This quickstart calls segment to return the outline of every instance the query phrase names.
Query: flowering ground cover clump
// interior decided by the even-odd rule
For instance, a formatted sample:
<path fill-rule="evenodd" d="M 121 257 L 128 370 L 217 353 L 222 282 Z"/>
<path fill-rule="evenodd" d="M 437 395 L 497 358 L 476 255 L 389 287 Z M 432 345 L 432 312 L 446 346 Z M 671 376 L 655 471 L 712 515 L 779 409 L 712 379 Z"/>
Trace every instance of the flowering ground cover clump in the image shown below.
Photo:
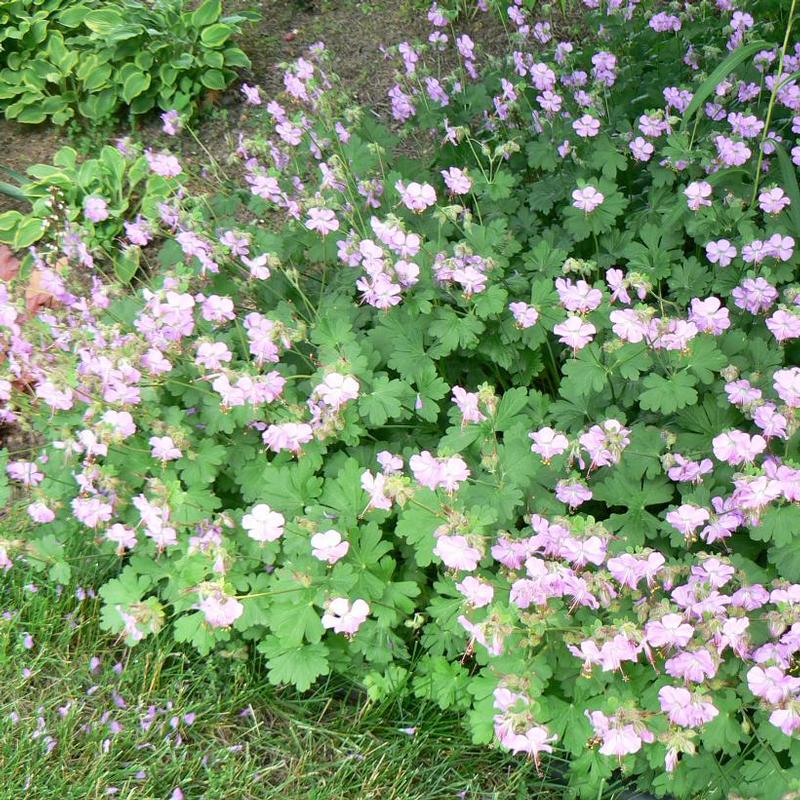
<path fill-rule="evenodd" d="M 597 41 L 584 46 L 555 37 L 552 23 L 515 4 L 503 12 L 510 30 L 508 59 L 486 59 L 452 14 L 433 5 L 428 43 L 398 45 L 389 128 L 348 103 L 319 45 L 285 71 L 285 94 L 269 101 L 255 85 L 242 88 L 262 128 L 237 142 L 243 184 L 223 180 L 207 196 L 185 190 L 181 164 L 166 152 L 146 159 L 163 199 L 140 212 L 152 239 L 138 243 L 127 228 L 109 263 L 144 264 L 135 295 L 98 280 L 85 292 L 87 265 L 74 257 L 77 236 L 90 252 L 94 204 L 68 235 L 50 228 L 31 250 L 4 298 L 4 416 L 47 437 L 43 452 L 8 463 L 8 476 L 28 489 L 23 508 L 39 532 L 2 543 L 4 566 L 26 559 L 67 581 L 66 551 L 88 540 L 120 564 L 119 575 L 101 587 L 104 627 L 133 645 L 165 628 L 205 654 L 216 647 L 251 646 L 266 657 L 270 681 L 306 689 L 332 671 L 360 678 L 374 698 L 402 687 L 463 714 L 474 738 L 542 762 L 556 751 L 570 756 L 569 792 L 594 799 L 616 772 L 660 795 L 782 797 L 799 779 L 800 680 L 794 676 L 800 629 L 799 487 L 800 317 L 796 240 L 800 233 L 800 92 L 794 6 L 718 1 L 667 11 L 650 3 L 588 3 Z M 30 317 L 19 296 L 34 273 L 49 307 Z M 459 62 L 455 73 L 438 73 L 439 51 L 454 46 Z M 433 144 L 410 158 L 408 141 Z"/>

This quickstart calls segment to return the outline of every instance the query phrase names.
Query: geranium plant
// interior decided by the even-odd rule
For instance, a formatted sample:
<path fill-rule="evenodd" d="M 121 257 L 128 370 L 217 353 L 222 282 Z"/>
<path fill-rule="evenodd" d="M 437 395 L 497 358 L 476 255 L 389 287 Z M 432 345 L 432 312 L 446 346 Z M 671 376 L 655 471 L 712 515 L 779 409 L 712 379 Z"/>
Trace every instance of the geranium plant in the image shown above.
<path fill-rule="evenodd" d="M 239 141 L 243 185 L 220 184 L 209 197 L 183 191 L 181 170 L 165 153 L 147 164 L 164 182 L 164 202 L 141 212 L 154 240 L 137 244 L 126 227 L 122 252 L 142 251 L 150 265 L 135 296 L 98 281 L 80 292 L 85 270 L 52 234 L 25 257 L 18 285 L 35 269 L 50 295 L 47 311 L 26 317 L 11 286 L 5 298 L 4 419 L 32 427 L 47 443 L 39 456 L 9 462 L 8 475 L 29 489 L 23 505 L 40 533 L 2 543 L 5 567 L 25 556 L 65 577 L 64 549 L 87 541 L 120 564 L 119 575 L 102 588 L 105 628 L 132 644 L 165 628 L 202 651 L 251 645 L 266 656 L 271 680 L 304 689 L 333 669 L 361 678 L 374 698 L 399 685 L 464 714 L 475 738 L 542 761 L 556 748 L 571 755 L 571 795 L 594 799 L 617 770 L 660 795 L 782 797 L 799 779 L 800 680 L 794 674 L 800 627 L 798 411 L 800 387 L 796 236 L 800 235 L 800 197 L 793 162 L 800 162 L 800 52 L 791 36 L 796 12 L 757 2 L 747 12 L 721 0 L 668 11 L 649 3 L 586 3 L 599 40 L 583 46 L 555 38 L 551 19 L 537 20 L 519 4 L 503 11 L 512 30 L 507 60 L 492 60 L 434 4 L 428 44 L 397 46 L 398 80 L 389 93 L 394 123 L 386 128 L 350 104 L 327 67 L 321 44 L 285 71 L 285 94 L 268 102 L 257 87 L 242 87 L 261 128 Z M 437 72 L 449 47 L 457 60 L 454 73 Z"/>

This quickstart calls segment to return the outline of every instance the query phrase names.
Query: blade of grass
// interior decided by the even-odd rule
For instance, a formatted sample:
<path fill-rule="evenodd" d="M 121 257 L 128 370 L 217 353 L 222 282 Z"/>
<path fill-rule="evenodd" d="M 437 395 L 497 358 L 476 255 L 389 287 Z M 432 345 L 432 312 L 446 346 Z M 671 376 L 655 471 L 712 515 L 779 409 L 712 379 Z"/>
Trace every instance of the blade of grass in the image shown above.
<path fill-rule="evenodd" d="M 789 208 L 789 213 L 794 229 L 795 236 L 800 236 L 800 187 L 797 180 L 795 167 L 789 156 L 781 145 L 776 142 L 774 144 L 783 181 L 784 187 L 791 201 Z"/>
<path fill-rule="evenodd" d="M 685 131 L 690 121 L 699 111 L 704 102 L 724 79 L 743 62 L 761 50 L 769 47 L 769 43 L 762 41 L 757 41 L 739 48 L 734 51 L 718 65 L 698 88 L 683 115 L 680 129 Z"/>

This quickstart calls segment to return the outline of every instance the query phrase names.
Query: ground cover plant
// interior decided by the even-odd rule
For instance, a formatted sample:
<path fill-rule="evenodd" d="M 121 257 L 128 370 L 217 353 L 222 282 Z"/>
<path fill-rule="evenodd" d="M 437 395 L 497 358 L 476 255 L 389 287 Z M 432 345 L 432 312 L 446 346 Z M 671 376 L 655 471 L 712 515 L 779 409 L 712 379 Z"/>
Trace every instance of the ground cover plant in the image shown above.
<path fill-rule="evenodd" d="M 798 642 L 798 438 L 800 313 L 794 237 L 800 235 L 800 93 L 795 4 L 749 3 L 745 9 L 722 0 L 672 9 L 649 3 L 591 3 L 585 25 L 599 34 L 588 46 L 560 40 L 551 21 L 518 4 L 501 10 L 509 30 L 508 59 L 489 59 L 457 27 L 463 9 L 431 8 L 429 42 L 397 45 L 398 82 L 390 91 L 394 125 L 383 126 L 340 91 L 321 44 L 286 70 L 284 95 L 270 100 L 255 85 L 241 87 L 263 132 L 242 138 L 231 162 L 209 164 L 207 194 L 188 182 L 178 158 L 121 142 L 123 158 L 148 165 L 159 198 L 126 222 L 117 253 L 93 245 L 113 201 L 94 186 L 81 206 L 53 203 L 52 223 L 39 229 L 23 217 L 0 217 L 0 234 L 12 244 L 27 225 L 33 247 L 20 263 L 5 254 L 5 420 L 27 426 L 47 445 L 6 465 L 19 497 L 15 508 L 39 526 L 37 536 L 8 536 L 1 551 L 8 571 L 25 562 L 66 584 L 71 550 L 90 541 L 120 569 L 101 589 L 103 628 L 134 645 L 165 630 L 201 651 L 247 647 L 265 657 L 269 681 L 306 690 L 332 672 L 358 677 L 377 700 L 402 688 L 464 715 L 475 743 L 493 743 L 542 765 L 555 752 L 570 757 L 569 794 L 593 799 L 619 775 L 660 795 L 781 797 L 798 786 L 800 680 L 793 675 Z M 134 295 L 99 277 L 104 271 L 136 286 Z"/>
<path fill-rule="evenodd" d="M 249 58 L 231 40 L 248 20 L 255 18 L 252 12 L 223 15 L 221 0 L 207 0 L 193 7 L 181 0 L 130 0 L 66 2 L 62 0 L 3 0 L 0 4 L 0 106 L 6 117 L 23 123 L 40 123 L 47 119 L 60 126 L 77 117 L 95 125 L 115 116 L 125 107 L 133 114 L 143 114 L 157 108 L 194 114 L 202 97 L 210 91 L 222 91 L 236 78 L 236 69 L 250 66 Z"/>

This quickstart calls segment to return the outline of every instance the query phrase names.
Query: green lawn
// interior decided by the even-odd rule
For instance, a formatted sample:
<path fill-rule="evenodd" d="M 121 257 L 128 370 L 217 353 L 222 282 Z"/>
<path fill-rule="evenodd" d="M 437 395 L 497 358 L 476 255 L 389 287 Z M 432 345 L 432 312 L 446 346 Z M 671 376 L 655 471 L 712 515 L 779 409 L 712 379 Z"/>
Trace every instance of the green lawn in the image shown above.
<path fill-rule="evenodd" d="M 380 800 L 501 800 L 560 797 L 550 781 L 537 775 L 532 763 L 469 742 L 456 718 L 444 715 L 436 707 L 396 698 L 377 704 L 338 680 L 319 685 L 312 695 L 301 697 L 269 686 L 258 658 L 231 652 L 202 659 L 192 653 L 171 649 L 166 635 L 131 650 L 115 643 L 98 626 L 99 603 L 91 598 L 77 599 L 74 586 L 58 597 L 46 583 L 34 593 L 24 586 L 37 578 L 16 568 L 3 578 L 0 598 L 0 692 L 0 800 L 94 800 L 100 798 L 170 800 L 178 787 L 187 800 L 246 800 L 250 798 Z"/>

